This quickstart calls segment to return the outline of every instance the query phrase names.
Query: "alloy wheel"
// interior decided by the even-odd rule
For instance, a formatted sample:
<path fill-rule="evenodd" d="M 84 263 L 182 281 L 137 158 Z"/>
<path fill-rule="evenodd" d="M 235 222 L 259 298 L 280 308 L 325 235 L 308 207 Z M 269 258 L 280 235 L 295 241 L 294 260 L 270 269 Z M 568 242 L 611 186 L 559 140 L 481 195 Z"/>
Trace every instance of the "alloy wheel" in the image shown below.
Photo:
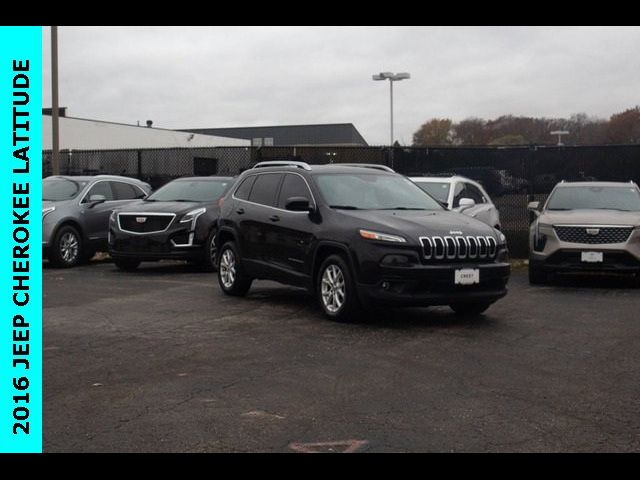
<path fill-rule="evenodd" d="M 344 276 L 340 267 L 334 264 L 331 264 L 324 270 L 321 281 L 321 296 L 323 304 L 327 311 L 331 313 L 335 313 L 339 311 L 345 303 L 346 295 L 346 289 Z"/>
<path fill-rule="evenodd" d="M 234 252 L 230 249 L 226 249 L 222 254 L 220 261 L 219 270 L 220 278 L 222 283 L 224 287 L 228 289 L 232 287 L 235 281 L 236 275 L 236 262 Z"/>
<path fill-rule="evenodd" d="M 60 256 L 64 262 L 69 263 L 73 263 L 77 259 L 79 251 L 79 243 L 76 235 L 71 232 L 67 232 L 62 235 L 59 244 Z"/>

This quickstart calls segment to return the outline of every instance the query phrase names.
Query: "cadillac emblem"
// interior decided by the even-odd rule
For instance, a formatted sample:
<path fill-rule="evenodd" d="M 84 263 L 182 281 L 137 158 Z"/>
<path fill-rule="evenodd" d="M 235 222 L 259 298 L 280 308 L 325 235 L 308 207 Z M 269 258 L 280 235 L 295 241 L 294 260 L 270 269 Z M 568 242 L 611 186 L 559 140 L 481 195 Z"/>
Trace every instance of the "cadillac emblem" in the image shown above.
<path fill-rule="evenodd" d="M 600 233 L 600 229 L 598 228 L 587 228 L 586 231 L 587 234 L 591 236 L 596 236 Z"/>
<path fill-rule="evenodd" d="M 145 217 L 136 217 L 136 222 L 141 224 L 146 222 L 147 218 Z"/>

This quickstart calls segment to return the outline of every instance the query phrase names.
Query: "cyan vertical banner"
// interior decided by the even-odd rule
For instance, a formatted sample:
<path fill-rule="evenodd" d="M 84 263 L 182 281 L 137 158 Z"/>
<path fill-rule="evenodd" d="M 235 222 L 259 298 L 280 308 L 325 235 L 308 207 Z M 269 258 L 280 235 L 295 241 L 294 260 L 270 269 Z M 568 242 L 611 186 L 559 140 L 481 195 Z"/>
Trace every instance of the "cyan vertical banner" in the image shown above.
<path fill-rule="evenodd" d="M 0 452 L 42 452 L 42 223 L 41 219 L 42 191 L 42 115 L 42 27 L 0 27 Z"/>

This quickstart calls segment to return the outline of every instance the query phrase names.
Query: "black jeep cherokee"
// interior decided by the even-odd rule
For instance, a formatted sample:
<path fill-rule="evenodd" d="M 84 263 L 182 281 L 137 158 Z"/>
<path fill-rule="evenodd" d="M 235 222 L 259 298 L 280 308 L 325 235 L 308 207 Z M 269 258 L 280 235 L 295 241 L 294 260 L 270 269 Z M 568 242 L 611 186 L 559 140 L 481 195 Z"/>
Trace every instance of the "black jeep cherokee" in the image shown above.
<path fill-rule="evenodd" d="M 146 198 L 116 210 L 110 215 L 108 236 L 109 252 L 117 267 L 123 270 L 134 270 L 143 261 L 151 261 L 163 259 L 178 259 L 199 263 L 209 271 L 215 267 L 215 245 L 214 240 L 219 210 L 218 201 L 233 185 L 233 177 L 210 177 L 187 177 L 171 181 Z"/>
<path fill-rule="evenodd" d="M 364 309 L 376 305 L 414 306 L 449 305 L 456 313 L 479 314 L 507 293 L 506 285 L 510 274 L 506 241 L 502 233 L 470 217 L 445 210 L 439 203 L 405 177 L 386 168 L 369 166 L 311 165 L 300 162 L 262 162 L 242 174 L 233 188 L 223 199 L 216 242 L 218 249 L 218 281 L 225 294 L 241 296 L 247 293 L 253 279 L 267 279 L 306 288 L 315 293 L 326 315 L 338 321 L 356 319 Z"/>

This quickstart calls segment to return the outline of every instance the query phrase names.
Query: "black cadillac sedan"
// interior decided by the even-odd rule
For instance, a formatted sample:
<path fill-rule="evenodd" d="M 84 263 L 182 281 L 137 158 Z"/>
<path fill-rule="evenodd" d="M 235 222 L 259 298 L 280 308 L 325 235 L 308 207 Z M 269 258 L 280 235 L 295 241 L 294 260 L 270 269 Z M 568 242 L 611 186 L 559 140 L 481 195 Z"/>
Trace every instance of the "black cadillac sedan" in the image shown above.
<path fill-rule="evenodd" d="M 234 182 L 232 177 L 191 177 L 178 179 L 168 183 L 146 198 L 116 210 L 110 215 L 108 238 L 109 252 L 118 268 L 129 271 L 137 268 L 142 261 L 154 261 L 162 259 L 178 259 L 200 264 L 206 269 L 211 270 L 215 268 L 215 258 L 216 254 L 215 239 L 219 207 L 218 203 Z"/>

